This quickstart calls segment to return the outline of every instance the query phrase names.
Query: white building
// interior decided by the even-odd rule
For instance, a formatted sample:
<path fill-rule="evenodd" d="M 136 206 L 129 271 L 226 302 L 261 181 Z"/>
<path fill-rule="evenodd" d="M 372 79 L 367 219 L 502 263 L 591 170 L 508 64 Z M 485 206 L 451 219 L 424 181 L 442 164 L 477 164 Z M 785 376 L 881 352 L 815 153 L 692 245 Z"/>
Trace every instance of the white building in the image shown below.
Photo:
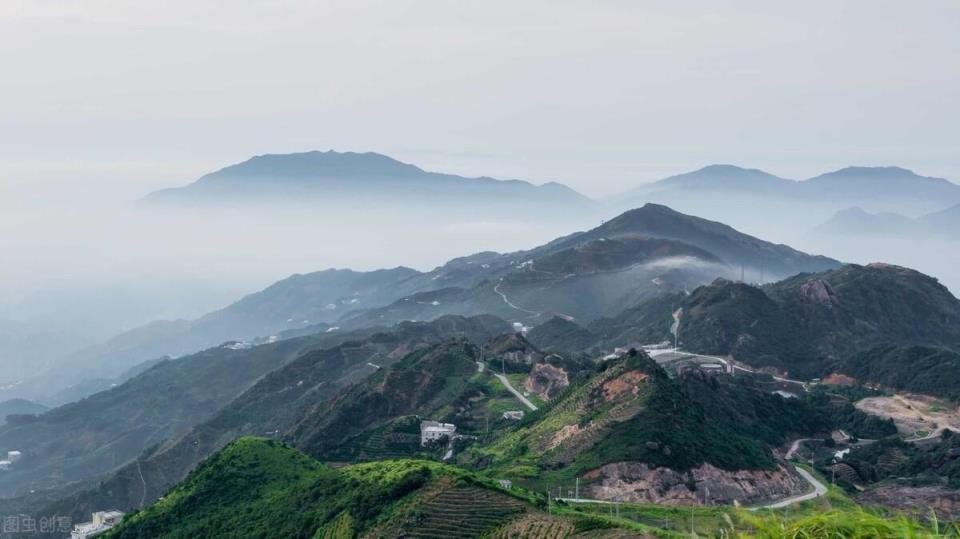
<path fill-rule="evenodd" d="M 430 442 L 440 439 L 444 437 L 453 438 L 455 434 L 456 428 L 455 424 L 442 423 L 434 421 L 425 420 L 421 420 L 420 426 L 421 432 L 421 446 L 425 446 Z"/>
<path fill-rule="evenodd" d="M 507 411 L 503 412 L 502 417 L 503 419 L 514 420 L 521 420 L 524 416 L 524 412 L 517 410 L 515 411 Z"/>
<path fill-rule="evenodd" d="M 17 462 L 22 457 L 22 453 L 19 451 L 8 451 L 7 454 L 7 458 L 6 460 L 10 461 L 12 463 Z"/>
<path fill-rule="evenodd" d="M 4 471 L 9 469 L 11 465 L 11 461 L 7 460 L 0 460 L 0 471 Z"/>
<path fill-rule="evenodd" d="M 96 512 L 92 514 L 92 521 L 75 525 L 74 529 L 71 533 L 71 539 L 86 539 L 98 536 L 111 529 L 121 522 L 124 513 L 114 510 Z"/>
<path fill-rule="evenodd" d="M 500 487 L 508 490 L 512 488 L 512 482 L 509 480 L 500 479 L 502 480 L 498 480 Z"/>

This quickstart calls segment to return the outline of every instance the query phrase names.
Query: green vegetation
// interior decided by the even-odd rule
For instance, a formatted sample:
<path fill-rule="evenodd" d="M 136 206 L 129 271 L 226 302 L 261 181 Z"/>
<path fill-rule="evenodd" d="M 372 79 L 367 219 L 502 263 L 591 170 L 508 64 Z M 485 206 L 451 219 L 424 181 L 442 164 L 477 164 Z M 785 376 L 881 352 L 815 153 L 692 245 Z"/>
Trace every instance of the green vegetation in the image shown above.
<path fill-rule="evenodd" d="M 837 483 L 852 490 L 856 484 L 860 486 L 892 479 L 910 485 L 944 485 L 952 489 L 960 489 L 960 435 L 946 429 L 940 438 L 931 444 L 920 445 L 906 442 L 897 437 L 887 438 L 855 448 L 843 458 L 842 463 L 853 472 L 837 473 Z M 830 460 L 823 460 L 817 465 L 829 474 Z"/>
<path fill-rule="evenodd" d="M 845 360 L 838 366 L 838 370 L 864 381 L 913 392 L 937 396 L 956 402 L 960 401 L 960 353 L 948 349 L 925 346 L 905 346 L 881 345 L 857 354 Z"/>
<path fill-rule="evenodd" d="M 143 510 L 127 516 L 122 524 L 104 536 L 110 538 L 162 538 L 227 537 L 352 539 L 357 537 L 490 538 L 530 537 L 535 539 L 650 536 L 668 538 L 697 537 L 722 537 L 748 539 L 801 538 L 909 538 L 958 537 L 956 529 L 933 522 L 923 523 L 904 517 L 860 509 L 835 488 L 828 495 L 787 510 L 766 510 L 754 513 L 735 507 L 671 507 L 631 504 L 619 505 L 547 503 L 544 498 L 515 487 L 508 492 L 468 471 L 430 461 L 414 460 L 389 460 L 332 469 L 278 442 L 256 438 L 240 438 L 207 460 L 162 499 Z"/>
<path fill-rule="evenodd" d="M 277 537 L 329 538 L 354 537 L 359 535 L 425 537 L 476 537 L 490 532 L 529 513 L 538 513 L 542 500 L 522 492 L 501 491 L 492 483 L 460 469 L 430 461 L 392 460 L 354 465 L 338 469 L 330 468 L 293 449 L 271 440 L 242 437 L 205 461 L 180 484 L 159 501 L 142 511 L 129 515 L 120 526 L 106 536 L 112 538 Z M 564 519 L 572 530 L 577 519 Z"/>
<path fill-rule="evenodd" d="M 857 438 L 872 439 L 877 439 L 895 435 L 898 431 L 893 421 L 868 414 L 856 408 L 853 403 L 862 398 L 882 395 L 881 393 L 858 386 L 842 387 L 833 387 L 815 386 L 804 398 L 811 406 L 827 415 L 830 419 L 831 424 Z"/>
<path fill-rule="evenodd" d="M 770 448 L 786 442 L 790 436 L 807 435 L 831 430 L 830 417 L 805 401 L 787 400 L 752 386 L 749 378 L 716 378 L 692 372 L 673 380 L 647 356 L 636 354 L 602 364 L 594 375 L 571 386 L 559 397 L 540 410 L 529 414 L 513 429 L 504 433 L 497 440 L 470 448 L 459 462 L 494 476 L 510 477 L 538 490 L 614 462 L 639 462 L 684 471 L 706 463 L 728 470 L 777 468 Z"/>

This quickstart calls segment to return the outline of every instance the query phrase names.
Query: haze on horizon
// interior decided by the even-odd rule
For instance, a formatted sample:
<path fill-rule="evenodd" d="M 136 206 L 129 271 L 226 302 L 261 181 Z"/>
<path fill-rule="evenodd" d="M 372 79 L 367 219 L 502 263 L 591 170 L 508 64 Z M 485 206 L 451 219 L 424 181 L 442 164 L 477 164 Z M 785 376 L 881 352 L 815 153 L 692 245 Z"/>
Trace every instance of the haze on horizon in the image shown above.
<path fill-rule="evenodd" d="M 395 222 L 351 209 L 314 221 L 251 220 L 249 215 L 193 215 L 174 222 L 137 214 L 130 204 L 155 189 L 185 185 L 204 174 L 255 155 L 313 150 L 376 151 L 434 171 L 562 183 L 598 199 L 712 163 L 735 163 L 797 180 L 850 165 L 898 165 L 925 175 L 959 180 L 958 140 L 960 76 L 945 60 L 960 57 L 955 27 L 960 5 L 943 0 L 906 7 L 896 2 L 814 2 L 797 9 L 750 1 L 719 9 L 714 3 L 546 2 L 170 2 L 155 6 L 106 1 L 76 3 L 23 1 L 0 4 L 0 61 L 5 69 L 0 102 L 0 247 L 6 255 L 0 273 L 0 318 L 68 327 L 95 339 L 153 319 L 197 316 L 287 275 L 335 266 L 363 269 L 404 265 L 427 269 L 452 257 L 490 248 L 508 252 L 597 224 L 598 217 L 573 215 L 549 224 L 517 219 L 436 224 Z M 90 310 L 103 314 L 104 324 L 92 324 Z"/>

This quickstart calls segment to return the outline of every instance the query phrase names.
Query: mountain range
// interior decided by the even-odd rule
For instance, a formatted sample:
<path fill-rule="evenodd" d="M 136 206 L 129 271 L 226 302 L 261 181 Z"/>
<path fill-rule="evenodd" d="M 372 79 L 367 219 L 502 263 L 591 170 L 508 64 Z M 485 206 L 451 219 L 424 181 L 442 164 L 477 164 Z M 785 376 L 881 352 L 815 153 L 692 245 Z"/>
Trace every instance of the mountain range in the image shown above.
<path fill-rule="evenodd" d="M 231 441 L 247 435 L 277 439 L 326 462 L 347 463 L 412 458 L 443 459 L 449 448 L 420 444 L 419 426 L 422 419 L 455 422 L 467 439 L 453 446 L 448 462 L 533 489 L 579 477 L 592 497 L 659 503 L 724 503 L 761 501 L 803 491 L 806 483 L 775 452 L 791 436 L 823 436 L 839 428 L 863 437 L 882 435 L 894 427 L 873 421 L 846 401 L 780 398 L 762 375 L 724 378 L 680 367 L 665 367 L 640 352 L 609 352 L 672 339 L 671 322 L 679 316 L 679 342 L 689 351 L 726 357 L 758 369 L 807 378 L 839 372 L 869 382 L 954 396 L 960 388 L 947 377 L 905 376 L 898 362 L 922 362 L 941 374 L 955 368 L 960 341 L 960 302 L 932 277 L 891 265 L 848 265 L 752 237 L 723 224 L 647 203 L 587 231 L 570 234 L 529 250 L 505 254 L 486 252 L 455 259 L 427 273 L 401 268 L 368 272 L 333 270 L 293 276 L 196 321 L 173 322 L 157 331 L 142 329 L 118 339 L 117 356 L 101 356 L 99 366 L 122 362 L 134 369 L 114 386 L 56 408 L 12 415 L 0 429 L 0 448 L 23 450 L 26 456 L 2 473 L 0 514 L 68 514 L 75 518 L 100 508 L 143 509 L 173 488 L 191 488 L 190 469 L 205 474 L 204 459 L 231 458 Z M 884 367 L 874 378 L 863 363 Z M 527 395 L 520 401 L 511 382 Z M 175 359 L 157 355 L 183 353 Z"/>
<path fill-rule="evenodd" d="M 698 170 L 670 177 L 641 187 L 627 193 L 625 197 L 628 204 L 651 200 L 684 192 L 761 197 L 773 197 L 808 202 L 817 202 L 833 204 L 855 201 L 866 206 L 892 204 L 907 208 L 912 204 L 927 205 L 942 208 L 951 203 L 960 203 L 960 186 L 946 179 L 922 176 L 901 167 L 848 167 L 800 181 L 785 179 L 760 170 L 743 168 L 732 165 L 711 165 Z"/>
<path fill-rule="evenodd" d="M 711 165 L 698 170 L 651 183 L 611 198 L 607 202 L 617 208 L 625 209 L 649 202 L 664 204 L 680 211 L 724 222 L 744 231 L 783 241 L 797 242 L 808 232 L 834 218 L 835 214 L 856 206 L 870 213 L 894 213 L 910 216 L 920 216 L 942 211 L 960 203 L 960 185 L 941 178 L 922 176 L 900 167 L 848 167 L 800 181 L 782 178 L 759 170 L 727 165 Z M 830 245 L 821 236 L 820 245 Z M 856 228 L 870 225 L 861 222 Z"/>
<path fill-rule="evenodd" d="M 839 267 L 840 263 L 753 238 L 724 225 L 675 212 L 663 206 L 648 205 L 622 215 L 588 231 L 575 233 L 526 251 L 504 254 L 482 253 L 453 260 L 427 273 L 403 267 L 369 272 L 330 270 L 293 276 L 197 320 L 155 323 L 122 335 L 86 352 L 87 356 L 64 368 L 73 369 L 65 395 L 83 397 L 70 389 L 87 389 L 94 394 L 35 417 L 23 416 L 0 430 L 0 447 L 32 447 L 32 461 L 9 472 L 2 488 L 8 496 L 25 485 L 83 484 L 162 442 L 216 417 L 217 411 L 252 387 L 262 377 L 321 348 L 349 347 L 349 363 L 341 365 L 346 381 L 369 371 L 368 362 L 384 367 L 390 354 L 383 338 L 366 346 L 361 344 L 389 328 L 422 341 L 428 335 L 463 335 L 469 324 L 462 316 L 497 315 L 500 321 L 486 324 L 508 332 L 510 321 L 533 327 L 556 316 L 587 323 L 603 316 L 612 316 L 644 300 L 692 290 L 719 277 L 735 278 L 744 271 L 770 278 Z M 259 434 L 279 428 L 275 422 L 254 427 L 246 411 L 236 433 Z M 211 437 L 204 447 L 201 457 L 236 434 L 232 429 Z M 67 431 L 84 440 L 82 452 L 62 444 L 61 433 Z M 320 372 L 326 388 L 309 394 L 316 399 L 333 389 L 331 370 Z M 403 326 L 411 320 L 435 321 L 438 326 Z M 90 373 L 114 376 L 99 382 L 81 378 Z M 149 474 L 150 466 L 138 461 L 138 472 Z M 36 383 L 49 388 L 52 380 L 41 376 Z M 91 421 L 91 417 L 111 417 L 107 422 Z M 449 328 L 413 331 L 414 327 Z"/>
<path fill-rule="evenodd" d="M 590 199 L 555 181 L 538 186 L 522 180 L 500 180 L 488 177 L 471 178 L 428 171 L 382 154 L 328 151 L 313 151 L 301 153 L 260 155 L 205 175 L 189 185 L 157 191 L 146 196 L 146 202 L 179 204 L 223 202 L 246 199 L 264 202 L 315 197 L 319 201 L 357 195 L 369 200 L 378 192 L 386 199 L 398 196 L 405 202 L 407 198 L 438 197 L 464 197 L 472 203 L 492 196 L 502 203 L 510 200 L 551 204 L 589 204 Z M 618 205 L 635 206 L 678 192 L 757 196 L 828 201 L 880 202 L 887 201 L 932 203 L 943 208 L 943 203 L 960 203 L 960 186 L 946 179 L 922 176 L 904 168 L 851 166 L 800 181 L 785 179 L 761 170 L 722 164 L 716 164 L 644 185 L 610 199 Z"/>
<path fill-rule="evenodd" d="M 912 218 L 893 212 L 870 213 L 856 206 L 838 212 L 826 222 L 816 227 L 815 232 L 822 236 L 838 235 L 851 237 L 896 238 L 916 239 L 921 240 L 940 239 L 953 241 L 957 239 L 956 231 L 960 229 L 960 203 L 947 209 Z"/>
<path fill-rule="evenodd" d="M 593 229 L 571 234 L 529 250 L 503 254 L 486 252 L 456 259 L 425 273 L 402 267 L 375 271 L 327 270 L 290 277 L 194 321 L 156 321 L 75 353 L 51 367 L 59 372 L 56 379 L 41 375 L 0 392 L 6 398 L 21 397 L 57 405 L 82 395 L 83 387 L 105 388 L 125 380 L 141 363 L 165 357 L 176 357 L 233 340 L 255 342 L 303 332 L 338 331 L 390 325 L 406 320 L 430 320 L 446 314 L 463 315 L 491 314 L 532 326 L 558 315 L 584 323 L 622 311 L 642 300 L 670 292 L 689 290 L 720 277 L 755 281 L 774 280 L 801 272 L 814 272 L 838 267 L 840 262 L 826 257 L 811 255 L 747 235 L 723 224 L 683 214 L 661 205 L 648 204 L 612 219 Z"/>

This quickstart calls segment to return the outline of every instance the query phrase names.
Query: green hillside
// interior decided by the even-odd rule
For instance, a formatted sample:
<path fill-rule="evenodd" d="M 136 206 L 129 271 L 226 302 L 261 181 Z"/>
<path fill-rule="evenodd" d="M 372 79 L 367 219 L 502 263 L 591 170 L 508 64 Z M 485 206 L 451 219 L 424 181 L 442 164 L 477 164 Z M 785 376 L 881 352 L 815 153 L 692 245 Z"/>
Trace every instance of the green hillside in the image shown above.
<path fill-rule="evenodd" d="M 295 450 L 269 439 L 240 438 L 206 461 L 161 500 L 145 510 L 129 517 L 106 538 L 282 537 L 346 538 L 353 537 L 478 537 L 534 515 L 543 515 L 543 519 L 566 531 L 592 527 L 590 517 L 548 519 L 541 509 L 542 501 L 524 494 L 512 495 L 463 470 L 429 461 L 399 460 L 354 465 L 334 470 Z"/>
<path fill-rule="evenodd" d="M 960 402 L 960 353 L 949 349 L 924 346 L 908 346 L 880 345 L 845 359 L 836 366 L 836 371 L 844 373 L 864 382 L 879 384 L 885 387 L 901 388 L 907 391 L 937 396 Z"/>
<path fill-rule="evenodd" d="M 771 469 L 778 467 L 770 448 L 784 442 L 788 435 L 809 435 L 831 429 L 830 419 L 821 411 L 802 401 L 789 401 L 748 386 L 749 381 L 721 381 L 694 372 L 674 380 L 644 354 L 634 354 L 602 365 L 595 375 L 569 388 L 563 396 L 540 411 L 528 415 L 521 425 L 490 444 L 476 446 L 460 459 L 465 466 L 491 467 L 508 477 L 522 477 L 533 486 L 578 476 L 607 464 L 627 461 L 685 471 L 707 463 L 724 470 Z"/>
<path fill-rule="evenodd" d="M 225 383 L 234 379 L 217 374 L 224 370 L 237 377 L 250 377 L 263 373 L 250 367 L 243 358 L 277 358 L 280 350 L 288 350 L 293 357 L 280 364 L 214 413 L 162 443 L 154 443 L 145 450 L 138 445 L 126 465 L 113 467 L 94 484 L 62 485 L 59 499 L 52 503 L 31 503 L 47 512 L 64 513 L 80 518 L 103 506 L 126 509 L 157 498 L 202 460 L 238 436 L 249 435 L 281 436 L 339 391 L 361 381 L 378 371 L 370 363 L 386 368 L 413 351 L 428 347 L 458 334 L 480 344 L 509 327 L 504 321 L 488 316 L 470 318 L 444 317 L 428 323 L 403 323 L 387 331 L 362 331 L 294 339 L 244 350 L 218 349 L 176 361 L 183 386 L 201 393 L 205 386 L 218 387 L 202 378 L 189 377 L 190 368 L 203 358 L 209 359 L 199 372 L 209 373 Z M 121 418 L 141 412 L 134 404 L 163 392 L 164 387 L 143 389 L 147 380 L 131 380 L 139 394 L 125 392 L 115 398 L 115 417 Z M 100 426 L 98 431 L 105 435 L 115 432 Z M 50 433 L 51 444 L 62 438 Z M 329 343 L 329 347 L 320 347 L 319 342 Z M 120 406 L 130 402 L 130 409 Z M 179 404 L 186 407 L 191 401 Z M 228 353 L 223 360 L 215 360 Z"/>
<path fill-rule="evenodd" d="M 241 438 L 209 458 L 161 500 L 141 511 L 127 515 L 123 523 L 103 536 L 110 539 L 213 538 L 377 538 L 381 537 L 446 538 L 621 539 L 647 537 L 680 538 L 693 536 L 757 539 L 830 537 L 840 539 L 876 539 L 957 537 L 956 529 L 934 523 L 922 524 L 910 519 L 861 509 L 835 489 L 828 496 L 789 512 L 754 513 L 731 507 L 691 509 L 622 504 L 615 508 L 592 504 L 570 505 L 516 487 L 504 491 L 495 483 L 462 469 L 425 460 L 389 460 L 332 469 L 281 443 L 259 438 Z"/>

